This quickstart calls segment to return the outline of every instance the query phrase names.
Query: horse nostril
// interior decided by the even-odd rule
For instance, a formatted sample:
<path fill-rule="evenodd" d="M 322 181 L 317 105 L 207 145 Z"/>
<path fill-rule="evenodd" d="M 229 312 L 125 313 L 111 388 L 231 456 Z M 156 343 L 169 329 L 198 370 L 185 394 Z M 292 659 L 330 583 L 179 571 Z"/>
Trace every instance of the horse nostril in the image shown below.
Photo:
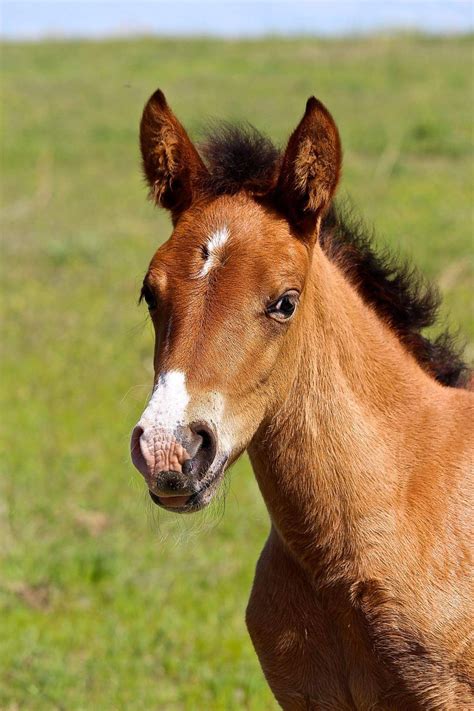
<path fill-rule="evenodd" d="M 198 422 L 190 425 L 190 429 L 195 436 L 200 438 L 201 442 L 193 458 L 185 462 L 186 471 L 184 468 L 185 473 L 195 472 L 201 476 L 205 474 L 215 458 L 217 451 L 217 439 L 215 433 L 206 423 Z"/>
<path fill-rule="evenodd" d="M 132 439 L 134 443 L 139 441 L 144 432 L 144 428 L 139 425 L 137 425 L 134 429 L 132 433 Z"/>
<path fill-rule="evenodd" d="M 137 425 L 132 432 L 131 443 L 131 456 L 133 463 L 140 472 L 145 475 L 148 473 L 150 462 L 150 458 L 147 451 L 144 452 L 142 448 L 141 438 L 144 433 L 144 429 L 139 425 Z"/>
<path fill-rule="evenodd" d="M 211 449 L 213 445 L 213 438 L 208 430 L 200 429 L 196 430 L 196 434 L 202 438 L 202 443 L 200 449 L 205 451 Z"/>

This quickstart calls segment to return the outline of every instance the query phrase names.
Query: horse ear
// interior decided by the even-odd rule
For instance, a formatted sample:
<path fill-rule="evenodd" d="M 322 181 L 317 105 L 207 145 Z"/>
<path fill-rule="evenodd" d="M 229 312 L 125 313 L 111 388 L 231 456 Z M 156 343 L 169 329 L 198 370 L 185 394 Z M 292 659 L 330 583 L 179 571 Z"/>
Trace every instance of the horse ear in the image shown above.
<path fill-rule="evenodd" d="M 207 174 L 207 170 L 195 147 L 186 132 L 169 107 L 162 91 L 158 89 L 150 98 L 145 106 L 140 123 L 140 143 L 144 174 L 149 185 L 151 195 L 156 203 L 171 211 L 174 223 L 184 210 L 188 208 L 199 193 L 199 184 Z"/>
<path fill-rule="evenodd" d="M 329 206 L 339 180 L 342 158 L 341 147 L 338 129 L 331 115 L 322 103 L 312 96 L 307 102 L 304 116 L 290 138 L 282 160 L 276 191 L 278 204 L 282 207 L 290 222 L 303 238 L 309 241 L 317 230 L 320 218 Z"/>

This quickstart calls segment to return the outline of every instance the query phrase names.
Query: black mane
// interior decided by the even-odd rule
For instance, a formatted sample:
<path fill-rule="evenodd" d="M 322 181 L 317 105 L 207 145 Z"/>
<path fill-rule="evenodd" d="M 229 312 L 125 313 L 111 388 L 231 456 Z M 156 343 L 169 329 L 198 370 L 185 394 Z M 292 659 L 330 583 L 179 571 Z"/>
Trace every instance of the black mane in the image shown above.
<path fill-rule="evenodd" d="M 320 243 L 328 258 L 336 263 L 364 299 L 394 331 L 407 349 L 424 369 L 443 385 L 454 387 L 467 387 L 471 371 L 462 358 L 462 351 L 453 335 L 446 330 L 433 339 L 423 335 L 421 331 L 438 323 L 441 298 L 437 289 L 426 281 L 417 269 L 406 263 L 400 262 L 387 250 L 375 251 L 373 239 L 361 222 L 357 220 L 346 210 L 333 204 L 323 220 Z M 200 151 L 209 170 L 209 177 L 205 188 L 213 195 L 233 195 L 242 190 L 248 190 L 257 195 L 265 195 L 274 185 L 282 155 L 269 138 L 262 134 L 250 124 L 219 123 L 212 126 L 204 143 L 200 145 Z"/>

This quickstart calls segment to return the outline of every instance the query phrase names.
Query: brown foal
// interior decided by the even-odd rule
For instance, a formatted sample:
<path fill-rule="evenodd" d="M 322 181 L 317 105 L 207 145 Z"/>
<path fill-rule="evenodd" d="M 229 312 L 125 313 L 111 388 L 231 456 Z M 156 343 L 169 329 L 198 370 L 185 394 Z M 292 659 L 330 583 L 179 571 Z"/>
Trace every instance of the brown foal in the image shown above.
<path fill-rule="evenodd" d="M 211 500 L 227 469 L 247 447 L 271 521 L 271 531 L 259 561 L 247 612 L 248 628 L 266 678 L 283 709 L 452 710 L 474 708 L 473 681 L 470 468 L 472 464 L 472 395 L 467 388 L 469 374 L 446 334 L 431 342 L 420 332 L 436 318 L 437 296 L 409 271 L 374 253 L 368 239 L 331 204 L 342 166 L 339 134 L 331 115 L 317 99 L 309 98 L 304 115 L 282 153 L 251 127 L 222 126 L 198 152 L 158 90 L 144 108 L 140 136 L 144 170 L 155 202 L 171 211 L 174 232 L 153 256 L 141 289 L 156 331 L 154 392 L 132 435 L 132 457 L 157 505 L 179 513 L 197 511 Z"/>

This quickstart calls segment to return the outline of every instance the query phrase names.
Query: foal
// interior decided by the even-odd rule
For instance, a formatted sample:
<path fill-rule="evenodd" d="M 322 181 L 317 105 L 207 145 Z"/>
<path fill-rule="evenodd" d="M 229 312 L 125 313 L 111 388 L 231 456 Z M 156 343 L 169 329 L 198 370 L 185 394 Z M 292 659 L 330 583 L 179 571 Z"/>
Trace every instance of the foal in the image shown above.
<path fill-rule="evenodd" d="M 471 394 L 467 391 L 467 370 L 445 336 L 431 342 L 419 333 L 436 316 L 437 300 L 432 291 L 414 281 L 413 273 L 377 258 L 366 239 L 343 221 L 331 204 L 342 166 L 339 134 L 330 113 L 313 97 L 282 155 L 254 129 L 225 126 L 198 152 L 158 90 L 144 108 L 140 134 L 144 171 L 155 202 L 171 211 L 173 233 L 154 255 L 141 288 L 156 331 L 154 392 L 132 435 L 132 457 L 157 505 L 179 513 L 196 511 L 210 502 L 227 469 L 247 447 L 270 516 L 272 529 L 258 563 L 247 613 L 248 628 L 266 678 L 283 709 L 400 709 L 452 710 L 473 708 L 469 513 L 470 419 Z"/>

